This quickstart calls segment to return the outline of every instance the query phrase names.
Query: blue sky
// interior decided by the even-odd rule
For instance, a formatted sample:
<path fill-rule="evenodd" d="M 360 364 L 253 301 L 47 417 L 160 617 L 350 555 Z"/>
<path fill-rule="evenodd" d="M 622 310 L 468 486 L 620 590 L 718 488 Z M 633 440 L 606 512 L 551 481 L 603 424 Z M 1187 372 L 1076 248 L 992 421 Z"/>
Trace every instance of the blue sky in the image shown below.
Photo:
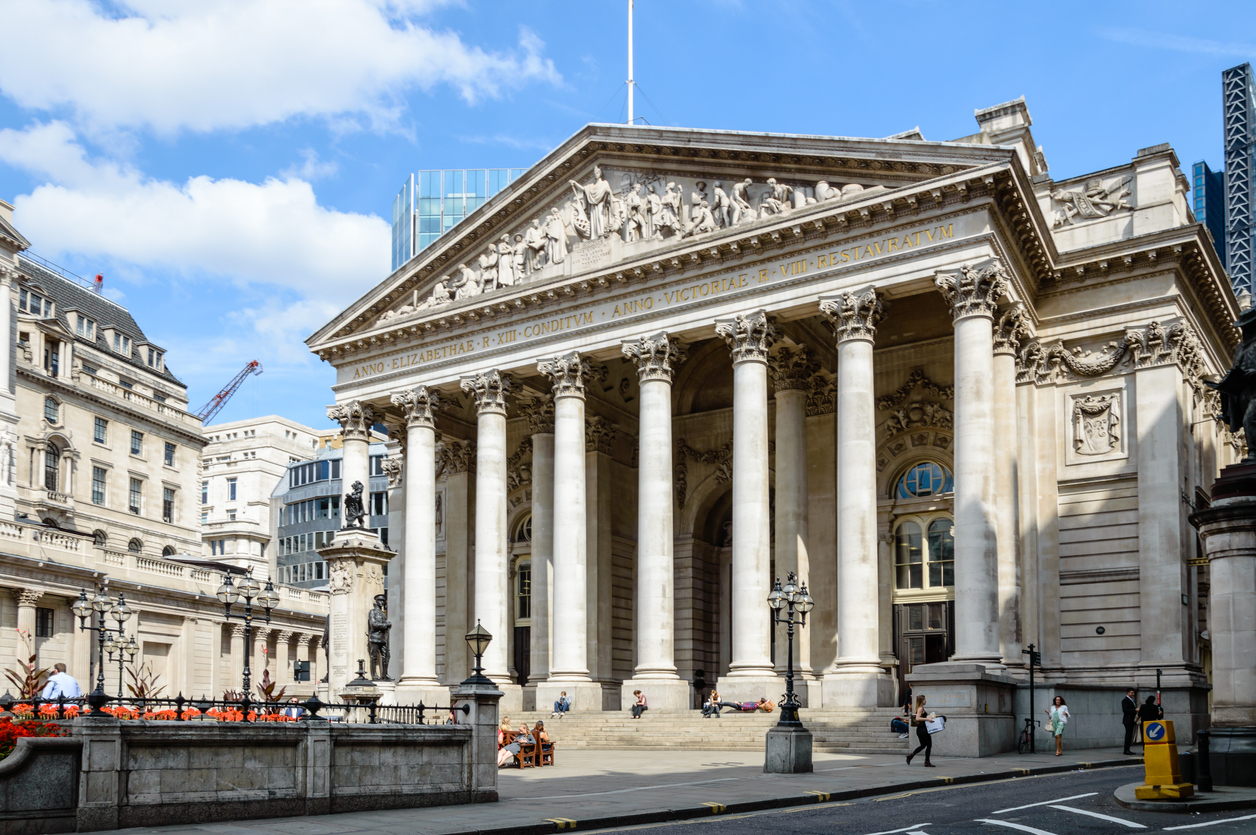
<path fill-rule="evenodd" d="M 266 372 L 247 381 L 218 421 L 276 413 L 323 428 L 333 373 L 305 350 L 303 339 L 389 273 L 389 214 L 392 199 L 406 174 L 422 168 L 529 166 L 587 122 L 625 120 L 626 0 L 463 0 L 231 0 L 96 2 L 89 0 L 0 0 L 5 47 L 0 57 L 0 196 L 16 205 L 16 223 L 39 254 L 85 277 L 104 272 L 108 294 L 127 305 L 188 386 L 194 411 L 253 358 Z M 1063 178 L 1122 163 L 1146 146 L 1170 141 L 1184 166 L 1202 157 L 1222 167 L 1220 71 L 1256 57 L 1256 3 L 1070 3 L 789 0 L 636 0 L 637 114 L 659 125 L 877 137 L 919 126 L 928 140 L 950 139 L 974 132 L 973 110 L 1025 95 L 1054 177 Z"/>

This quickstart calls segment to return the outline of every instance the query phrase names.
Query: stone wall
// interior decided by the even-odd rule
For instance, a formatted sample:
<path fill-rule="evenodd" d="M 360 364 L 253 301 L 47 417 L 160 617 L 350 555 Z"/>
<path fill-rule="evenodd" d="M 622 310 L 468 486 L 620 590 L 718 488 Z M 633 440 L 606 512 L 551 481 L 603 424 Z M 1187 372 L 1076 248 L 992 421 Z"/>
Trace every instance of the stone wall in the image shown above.
<path fill-rule="evenodd" d="M 78 792 L 80 741 L 72 738 L 23 738 L 18 740 L 14 751 L 0 763 L 0 835 L 38 835 L 76 831 L 76 808 Z"/>

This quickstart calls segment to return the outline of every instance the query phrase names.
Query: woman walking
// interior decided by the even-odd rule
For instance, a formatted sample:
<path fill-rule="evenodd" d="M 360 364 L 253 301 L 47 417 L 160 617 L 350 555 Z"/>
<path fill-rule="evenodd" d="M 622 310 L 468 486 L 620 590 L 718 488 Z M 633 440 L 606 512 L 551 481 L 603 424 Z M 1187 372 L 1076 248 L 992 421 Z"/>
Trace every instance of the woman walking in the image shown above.
<path fill-rule="evenodd" d="M 923 750 L 925 754 L 924 767 L 934 767 L 930 760 L 932 748 L 932 738 L 926 726 L 928 720 L 925 708 L 926 698 L 923 694 L 916 697 L 915 709 L 911 719 L 911 725 L 915 726 L 917 735 L 920 745 L 906 758 L 907 764 L 911 763 L 912 759 Z"/>
<path fill-rule="evenodd" d="M 1053 699 L 1052 706 L 1045 711 L 1049 717 L 1050 726 L 1056 742 L 1056 756 L 1062 756 L 1062 735 L 1070 715 L 1063 697 L 1058 695 Z"/>

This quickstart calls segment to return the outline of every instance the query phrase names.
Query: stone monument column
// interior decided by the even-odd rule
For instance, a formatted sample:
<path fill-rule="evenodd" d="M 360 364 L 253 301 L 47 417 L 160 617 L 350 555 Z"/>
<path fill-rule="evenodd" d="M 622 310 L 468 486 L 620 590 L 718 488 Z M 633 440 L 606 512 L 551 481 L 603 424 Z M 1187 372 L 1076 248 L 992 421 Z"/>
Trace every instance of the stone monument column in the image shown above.
<path fill-rule="evenodd" d="M 28 589 L 12 589 L 12 593 L 17 607 L 17 618 L 16 623 L 17 629 L 25 633 L 30 642 L 30 648 L 33 653 L 35 648 L 36 607 L 44 592 Z M 18 650 L 19 658 L 24 650 L 19 644 Z M 117 626 L 113 622 L 109 626 Z"/>
<path fill-rule="evenodd" d="M 993 382 L 995 477 L 995 497 L 997 516 L 997 561 L 1000 650 L 1003 664 L 1013 667 L 1024 667 L 1023 644 L 1021 576 L 1017 529 L 1017 494 L 1016 471 L 1018 444 L 1016 377 L 1016 358 L 1023 339 L 1030 334 L 1024 304 L 1017 303 L 1004 310 L 994 333 Z"/>
<path fill-rule="evenodd" d="M 484 674 L 496 683 L 503 692 L 502 709 L 508 712 L 522 710 L 522 691 L 510 678 L 507 649 L 510 643 L 508 631 L 509 614 L 506 452 L 506 398 L 513 385 L 512 379 L 495 368 L 461 379 L 461 387 L 475 399 L 478 414 L 476 454 L 474 618 L 494 637 L 483 659 Z"/>
<path fill-rule="evenodd" d="M 531 678 L 538 683 L 546 680 L 550 672 L 553 569 L 554 517 L 554 463 L 555 447 L 554 424 L 554 403 L 551 395 L 528 401 L 524 408 L 532 439 L 532 474 L 531 601 L 530 656 Z"/>
<path fill-rule="evenodd" d="M 369 663 L 368 642 L 368 617 L 376 595 L 385 595 L 384 568 L 395 554 L 382 546 L 378 538 L 369 530 L 343 529 L 338 531 L 332 545 L 318 550 L 319 555 L 328 565 L 329 575 L 330 607 L 328 693 L 331 700 L 340 700 L 346 684 L 357 676 L 360 661 Z"/>
<path fill-rule="evenodd" d="M 434 413 L 439 406 L 439 394 L 420 384 L 413 388 L 394 393 L 390 401 L 401 410 L 406 423 L 404 481 L 406 532 L 403 558 L 405 583 L 399 627 L 403 635 L 403 653 L 400 678 L 396 690 L 398 703 L 430 702 L 448 693 L 440 687 L 436 674 L 436 535 L 435 512 L 435 434 Z"/>
<path fill-rule="evenodd" d="M 590 372 L 589 362 L 575 352 L 538 362 L 538 371 L 551 381 L 554 404 L 554 475 L 553 504 L 563 512 L 555 515 L 553 535 L 553 631 L 552 664 L 547 682 L 537 684 L 537 704 L 545 707 L 557 698 L 559 691 L 566 689 L 572 697 L 572 710 L 601 710 L 601 687 L 590 682 L 587 655 L 588 616 L 586 594 L 586 569 L 587 547 L 585 482 L 585 382 Z"/>
<path fill-rule="evenodd" d="M 825 707 L 871 707 L 891 704 L 894 685 L 879 662 L 879 589 L 877 541 L 876 436 L 873 353 L 876 324 L 884 317 L 886 305 L 871 287 L 820 300 L 820 309 L 836 326 L 838 357 L 837 385 L 838 621 L 838 657 L 833 670 L 824 676 L 822 699 Z"/>
<path fill-rule="evenodd" d="M 453 686 L 466 679 L 471 673 L 471 657 L 463 636 L 475 625 L 470 615 L 472 589 L 470 581 L 470 539 L 473 528 L 474 484 L 471 475 L 476 460 L 476 446 L 473 440 L 443 440 L 438 455 L 439 466 L 445 478 L 443 517 L 443 529 L 445 538 L 446 586 L 445 613 L 446 648 L 445 659 L 445 684 Z"/>
<path fill-rule="evenodd" d="M 808 384 L 820 369 L 811 349 L 804 346 L 796 348 L 783 347 L 770 359 L 769 370 L 775 392 L 776 424 L 775 574 L 784 580 L 790 572 L 796 573 L 802 582 L 810 582 L 808 542 L 806 409 Z M 803 628 L 796 631 L 794 669 L 805 679 L 811 678 L 810 629 Z M 778 674 L 785 675 L 787 641 L 783 633 L 777 639 L 775 668 Z M 803 706 L 809 706 L 807 685 L 797 687 Z"/>
<path fill-rule="evenodd" d="M 230 640 L 230 678 L 225 689 L 234 690 L 241 690 L 243 683 L 243 668 L 245 649 L 244 633 L 245 629 L 243 624 L 233 623 L 230 627 L 231 631 Z"/>
<path fill-rule="evenodd" d="M 252 683 L 258 689 L 263 678 L 263 671 L 271 670 L 271 680 L 275 681 L 275 671 L 271 669 L 271 659 L 268 649 L 269 641 L 272 630 L 268 627 L 255 624 L 252 629 L 252 636 L 253 644 L 251 660 Z"/>
<path fill-rule="evenodd" d="M 343 443 L 342 482 L 343 493 L 349 493 L 355 481 L 363 484 L 363 499 L 369 513 L 370 474 L 369 469 L 369 446 L 371 429 L 377 419 L 376 411 L 369 405 L 356 400 L 328 407 L 328 418 L 341 424 Z"/>
<path fill-rule="evenodd" d="M 934 282 L 949 304 L 954 320 L 955 405 L 954 497 L 955 559 L 956 650 L 953 660 L 976 663 L 1002 670 L 999 634 L 998 518 L 995 503 L 994 404 L 993 319 L 998 300 L 1006 293 L 1008 280 L 1001 263 L 996 261 L 979 269 L 965 265 L 957 274 L 939 274 Z"/>
<path fill-rule="evenodd" d="M 691 707 L 689 683 L 678 678 L 674 657 L 673 514 L 674 510 L 672 416 L 672 382 L 675 367 L 685 358 L 678 341 L 664 333 L 623 342 L 622 353 L 636 365 L 640 380 L 639 419 L 636 651 L 637 662 L 633 677 L 622 684 L 621 705 L 633 704 L 632 690 L 641 689 L 647 696 L 651 709 L 685 710 Z"/>
<path fill-rule="evenodd" d="M 770 655 L 770 610 L 766 601 L 771 588 L 770 567 L 770 507 L 768 454 L 767 371 L 768 353 L 777 336 L 774 325 L 764 310 L 716 322 L 716 333 L 725 340 L 731 350 L 734 372 L 732 512 L 733 521 L 731 612 L 731 661 L 728 675 L 719 681 L 720 694 L 735 702 L 777 693 L 784 683 L 776 676 Z"/>
<path fill-rule="evenodd" d="M 295 646 L 291 651 L 294 655 L 294 662 L 305 662 L 310 661 L 310 642 L 312 636 L 306 633 L 295 633 L 296 642 Z M 310 681 L 308 682 L 312 687 L 317 680 L 317 677 L 313 675 L 315 665 L 311 665 L 310 670 Z M 297 686 L 305 686 L 307 682 L 300 682 Z M 294 664 L 294 682 L 295 680 L 295 663 Z"/>

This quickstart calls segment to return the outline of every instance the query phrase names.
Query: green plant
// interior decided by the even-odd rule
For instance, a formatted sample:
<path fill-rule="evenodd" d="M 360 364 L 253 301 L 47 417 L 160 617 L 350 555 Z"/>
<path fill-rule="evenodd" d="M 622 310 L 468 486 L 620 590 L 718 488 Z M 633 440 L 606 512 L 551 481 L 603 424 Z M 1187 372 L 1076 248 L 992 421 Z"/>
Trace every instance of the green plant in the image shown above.
<path fill-rule="evenodd" d="M 165 684 L 158 684 L 159 675 L 153 669 L 151 661 L 137 666 L 133 664 L 126 669 L 130 680 L 126 687 L 134 698 L 161 698 L 165 688 Z"/>
<path fill-rule="evenodd" d="M 283 701 L 286 691 L 286 686 L 279 688 L 276 693 L 277 683 L 270 679 L 268 670 L 264 670 L 262 680 L 258 687 L 259 694 L 264 702 L 269 703 L 277 703 Z"/>
<path fill-rule="evenodd" d="M 5 676 L 12 686 L 18 690 L 16 697 L 20 699 L 29 699 L 39 696 L 49 672 L 48 668 L 37 668 L 37 655 L 33 649 L 29 633 L 21 629 L 17 630 L 23 648 L 17 657 L 18 667 L 5 670 Z M 28 653 L 28 659 L 24 662 L 21 658 Z"/>

